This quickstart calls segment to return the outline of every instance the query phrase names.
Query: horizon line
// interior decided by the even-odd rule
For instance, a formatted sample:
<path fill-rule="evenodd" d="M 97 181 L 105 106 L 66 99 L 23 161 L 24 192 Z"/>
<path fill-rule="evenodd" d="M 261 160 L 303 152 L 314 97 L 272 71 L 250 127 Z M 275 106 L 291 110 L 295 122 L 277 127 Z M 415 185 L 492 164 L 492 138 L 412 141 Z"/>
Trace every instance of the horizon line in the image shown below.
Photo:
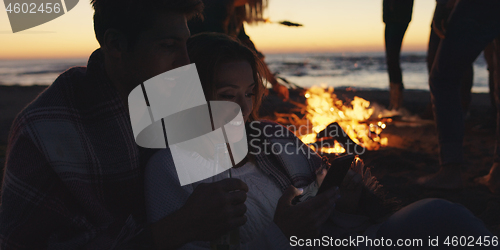
<path fill-rule="evenodd" d="M 289 51 L 272 51 L 264 52 L 264 55 L 290 54 L 312 54 L 319 53 L 338 54 L 349 53 L 347 54 L 372 53 L 384 53 L 386 50 L 347 50 L 343 51 L 335 50 L 317 50 L 319 51 L 313 50 L 309 51 L 295 50 L 291 50 Z M 68 56 L 40 57 L 0 57 L 0 60 L 45 60 L 68 59 L 88 59 L 92 53 L 88 53 L 90 54 L 86 56 L 81 55 L 73 56 Z M 407 54 L 418 53 L 426 53 L 426 50 L 407 50 L 405 51 L 401 51 L 401 55 Z"/>

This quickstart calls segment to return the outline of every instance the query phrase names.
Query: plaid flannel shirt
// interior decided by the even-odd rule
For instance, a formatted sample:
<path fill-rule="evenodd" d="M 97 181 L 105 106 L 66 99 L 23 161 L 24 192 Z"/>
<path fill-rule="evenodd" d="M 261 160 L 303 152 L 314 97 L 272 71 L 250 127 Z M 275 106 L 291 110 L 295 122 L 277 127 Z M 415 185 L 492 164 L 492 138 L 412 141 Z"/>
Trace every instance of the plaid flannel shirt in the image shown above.
<path fill-rule="evenodd" d="M 11 128 L 2 191 L 0 211 L 0 249 L 76 248 L 111 249 L 123 244 L 138 233 L 145 220 L 143 177 L 143 165 L 141 161 L 144 151 L 137 146 L 133 137 L 128 111 L 106 75 L 103 64 L 103 53 L 97 49 L 89 59 L 87 67 L 72 68 L 60 75 L 53 84 L 42 93 L 18 115 Z"/>
<path fill-rule="evenodd" d="M 144 179 L 144 165 L 155 151 L 138 147 L 134 141 L 128 110 L 105 74 L 102 51 L 96 50 L 90 57 L 87 68 L 73 68 L 60 75 L 57 80 L 18 115 L 11 128 L 2 191 L 0 210 L 0 249 L 76 248 L 97 249 L 109 249 L 127 247 L 127 242 L 139 233 L 145 224 Z M 297 159 L 262 152 L 256 156 L 259 167 L 279 184 L 282 190 L 292 184 L 300 188 L 310 183 L 315 179 L 314 171 L 324 162 L 290 132 L 275 123 L 261 122 L 259 127 L 274 135 L 278 130 L 286 132 L 284 136 L 258 136 L 255 143 L 264 149 L 265 145 L 300 148 L 302 153 L 296 155 Z M 300 158 L 307 162 L 306 167 L 291 164 Z M 306 154 L 313 156 L 305 158 Z"/>

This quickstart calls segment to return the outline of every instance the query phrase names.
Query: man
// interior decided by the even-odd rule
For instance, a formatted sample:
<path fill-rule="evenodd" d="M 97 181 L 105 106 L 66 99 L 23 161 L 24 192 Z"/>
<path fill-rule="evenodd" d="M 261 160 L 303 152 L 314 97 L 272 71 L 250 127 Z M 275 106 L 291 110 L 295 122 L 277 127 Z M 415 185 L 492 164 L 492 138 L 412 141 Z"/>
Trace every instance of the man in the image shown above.
<path fill-rule="evenodd" d="M 149 78 L 189 63 L 185 42 L 190 35 L 187 25 L 188 18 L 201 12 L 202 4 L 200 0 L 181 0 L 145 1 L 93 0 L 95 33 L 101 47 L 90 56 L 87 68 L 74 68 L 65 72 L 18 116 L 13 124 L 9 140 L 1 200 L 0 217 L 0 249 L 79 248 L 105 249 L 131 247 L 136 248 L 138 243 L 150 244 L 152 235 L 158 248 L 175 248 L 193 240 L 209 240 L 245 223 L 244 213 L 234 213 L 219 220 L 216 228 L 212 223 L 214 216 L 221 208 L 230 209 L 245 202 L 247 186 L 242 182 L 233 178 L 207 185 L 204 189 L 196 190 L 182 209 L 150 226 L 145 226 L 143 167 L 151 152 L 137 146 L 134 139 L 128 112 L 127 101 L 130 91 Z M 207 209 L 202 209 L 205 199 L 218 196 Z"/>
<path fill-rule="evenodd" d="M 496 37 L 500 34 L 500 2 L 496 0 L 477 1 L 473 0 L 462 0 L 457 4 L 449 21 L 444 38 L 440 43 L 430 75 L 429 81 L 439 141 L 441 169 L 436 173 L 419 179 L 418 183 L 426 187 L 444 189 L 456 189 L 462 187 L 461 170 L 463 163 L 463 149 L 464 125 L 460 99 L 460 80 L 466 70 L 473 62 L 484 48 Z M 500 170 L 499 166 L 500 160 L 500 120 L 497 112 L 497 134 L 496 138 L 495 161 L 489 175 L 484 178 L 483 182 L 488 185 L 491 191 L 496 192 L 500 191 Z M 496 92 L 497 108 L 500 102 L 498 90 L 498 86 Z M 499 82 L 499 75 L 495 71 L 495 77 L 497 86 Z M 448 0 L 437 0 L 441 4 L 446 4 Z M 495 63 L 498 68 L 498 54 L 496 54 L 497 59 Z"/>

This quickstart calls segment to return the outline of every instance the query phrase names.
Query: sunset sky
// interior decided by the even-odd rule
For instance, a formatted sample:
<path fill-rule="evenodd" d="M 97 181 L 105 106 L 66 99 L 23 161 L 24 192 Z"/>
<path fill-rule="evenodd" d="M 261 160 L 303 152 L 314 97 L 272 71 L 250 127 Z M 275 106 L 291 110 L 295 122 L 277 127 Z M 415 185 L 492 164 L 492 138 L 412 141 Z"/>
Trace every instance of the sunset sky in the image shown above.
<path fill-rule="evenodd" d="M 274 21 L 287 20 L 303 24 L 305 27 L 288 27 L 276 24 L 262 24 L 250 26 L 246 26 L 247 32 L 256 45 L 258 49 L 265 53 L 300 52 L 346 52 L 383 51 L 383 37 L 384 25 L 382 21 L 382 0 L 271 0 L 265 16 Z M 61 58 L 88 57 L 98 46 L 93 30 L 92 17 L 93 11 L 88 0 L 79 1 L 77 6 L 66 14 L 54 20 L 31 29 L 13 34 L 3 3 L 0 8 L 0 59 L 29 58 Z M 430 24 L 435 4 L 435 0 L 415 0 L 413 19 L 406 34 L 403 51 L 424 51 L 428 40 Z"/>

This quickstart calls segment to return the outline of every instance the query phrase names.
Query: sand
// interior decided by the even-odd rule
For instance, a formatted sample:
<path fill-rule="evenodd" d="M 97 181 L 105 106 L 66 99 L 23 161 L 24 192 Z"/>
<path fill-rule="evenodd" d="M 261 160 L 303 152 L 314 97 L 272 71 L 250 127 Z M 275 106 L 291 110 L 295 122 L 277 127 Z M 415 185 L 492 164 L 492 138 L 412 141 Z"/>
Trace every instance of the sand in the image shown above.
<path fill-rule="evenodd" d="M 6 146 L 8 142 L 8 134 L 13 121 L 18 113 L 32 101 L 48 86 L 6 86 L 0 85 L 0 166 L 4 166 Z M 4 171 L 1 171 L 2 176 Z"/>
<path fill-rule="evenodd" d="M 423 198 L 442 198 L 462 204 L 483 220 L 489 229 L 496 235 L 500 236 L 500 196 L 492 195 L 486 187 L 474 184 L 473 178 L 486 174 L 491 166 L 493 161 L 494 133 L 495 127 L 491 105 L 488 94 L 473 94 L 470 110 L 470 115 L 466 121 L 466 133 L 464 144 L 467 169 L 464 170 L 465 189 L 458 191 L 446 191 L 428 190 L 415 185 L 415 181 L 418 177 L 435 172 L 439 168 L 437 139 L 432 120 L 420 121 L 411 125 L 402 123 L 396 124 L 389 124 L 383 134 L 389 138 L 389 146 L 377 151 L 367 152 L 361 156 L 388 193 L 389 196 L 398 198 L 405 205 Z M 17 86 L 0 86 L 0 166 L 4 166 L 6 145 L 9 128 L 17 113 L 37 96 L 46 87 L 42 86 L 23 87 Z M 341 99 L 352 99 L 355 95 L 384 106 L 388 105 L 389 95 L 387 91 L 375 90 L 363 90 L 349 91 L 344 89 L 334 91 Z M 427 91 L 406 91 L 404 105 L 411 114 L 420 114 L 425 112 L 430 99 Z M 283 103 L 275 96 L 271 94 L 264 103 L 261 115 L 272 119 L 274 112 L 286 113 L 296 106 L 289 103 Z M 291 91 L 291 100 L 304 103 L 305 99 L 299 95 L 299 91 Z"/>
<path fill-rule="evenodd" d="M 493 162 L 493 157 L 495 125 L 489 94 L 481 93 L 472 94 L 472 100 L 469 115 L 466 121 L 466 128 L 464 144 L 466 167 L 463 171 L 465 189 L 458 191 L 450 191 L 428 190 L 414 184 L 418 177 L 436 172 L 439 168 L 437 136 L 433 120 L 422 120 L 412 123 L 401 122 L 389 124 L 383 132 L 384 136 L 388 137 L 388 146 L 376 151 L 368 151 L 360 156 L 371 169 L 373 174 L 377 177 L 390 197 L 395 197 L 401 201 L 403 206 L 424 198 L 442 198 L 462 204 L 484 221 L 490 231 L 500 237 L 500 196 L 491 194 L 485 186 L 478 185 L 473 182 L 474 178 L 487 174 Z M 404 107 L 408 110 L 410 115 L 426 114 L 430 100 L 430 94 L 426 91 L 410 91 L 405 92 Z M 352 100 L 354 96 L 358 96 L 386 107 L 388 106 L 389 95 L 388 91 L 374 90 L 365 90 L 347 91 L 343 89 L 334 91 L 341 100 Z M 294 106 L 281 103 L 280 99 L 271 95 L 264 103 L 262 115 L 272 119 L 274 110 L 284 113 L 289 112 Z M 303 103 L 306 99 L 293 92 L 290 98 Z"/>
<path fill-rule="evenodd" d="M 38 96 L 47 86 L 31 86 L 27 87 L 23 86 L 4 86 L 0 85 L 0 145 L 7 145 L 8 133 L 13 121 L 17 114 L 26 106 Z"/>

